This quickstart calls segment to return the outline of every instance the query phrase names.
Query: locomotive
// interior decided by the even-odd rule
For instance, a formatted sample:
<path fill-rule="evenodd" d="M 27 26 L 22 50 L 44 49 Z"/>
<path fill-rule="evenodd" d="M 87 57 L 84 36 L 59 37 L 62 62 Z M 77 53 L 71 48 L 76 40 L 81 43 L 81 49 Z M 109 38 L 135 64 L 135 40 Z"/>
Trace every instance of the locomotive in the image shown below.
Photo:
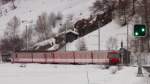
<path fill-rule="evenodd" d="M 116 65 L 120 63 L 121 63 L 121 61 L 120 52 L 118 51 L 65 51 L 67 52 L 61 51 L 52 52 L 46 51 L 43 52 L 39 51 L 17 51 L 19 52 L 15 52 L 12 57 L 11 60 L 12 63 L 34 63 L 51 64 L 99 64 L 112 65 Z"/>
<path fill-rule="evenodd" d="M 121 56 L 119 52 L 120 51 L 113 51 L 108 53 L 110 54 L 108 58 L 109 58 L 109 64 L 111 65 L 115 65 L 121 63 Z"/>

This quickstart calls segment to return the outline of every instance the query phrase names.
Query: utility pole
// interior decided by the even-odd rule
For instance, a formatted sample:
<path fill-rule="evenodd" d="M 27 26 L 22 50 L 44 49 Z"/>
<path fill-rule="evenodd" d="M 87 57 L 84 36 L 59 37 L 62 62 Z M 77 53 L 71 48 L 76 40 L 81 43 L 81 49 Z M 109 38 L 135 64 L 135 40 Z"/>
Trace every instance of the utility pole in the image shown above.
<path fill-rule="evenodd" d="M 33 23 L 26 20 L 24 21 L 25 25 L 24 24 L 25 28 L 25 31 L 26 35 L 25 39 L 26 43 L 25 47 L 26 45 L 25 50 L 28 51 L 30 47 L 29 44 L 29 28 L 31 25 Z"/>
<path fill-rule="evenodd" d="M 26 24 L 26 51 L 28 51 L 28 26 Z"/>
<path fill-rule="evenodd" d="M 121 56 L 121 60 L 122 66 L 124 63 L 123 59 L 124 55 L 124 50 L 123 45 L 123 41 L 121 41 L 121 50 L 120 48 Z"/>
<path fill-rule="evenodd" d="M 98 51 L 100 51 L 100 46 L 101 48 L 100 43 L 100 39 L 101 41 L 100 34 L 100 23 L 101 25 L 100 21 L 98 24 L 99 29 L 98 30 Z"/>
<path fill-rule="evenodd" d="M 126 16 L 126 9 L 124 9 L 124 14 L 125 22 L 127 25 L 127 39 L 126 37 L 127 41 L 127 52 L 128 50 L 128 44 L 129 40 L 128 35 L 129 30 L 128 29 L 128 24 Z"/>
<path fill-rule="evenodd" d="M 65 53 L 67 50 L 66 38 L 67 39 L 66 37 L 67 25 L 66 23 L 65 26 Z"/>

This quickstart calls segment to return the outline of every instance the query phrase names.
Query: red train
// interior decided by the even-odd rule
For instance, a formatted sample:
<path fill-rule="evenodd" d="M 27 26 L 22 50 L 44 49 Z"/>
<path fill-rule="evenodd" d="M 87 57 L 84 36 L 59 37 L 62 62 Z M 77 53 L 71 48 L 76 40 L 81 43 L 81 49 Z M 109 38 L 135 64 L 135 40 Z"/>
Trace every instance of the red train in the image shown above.
<path fill-rule="evenodd" d="M 12 57 L 11 62 L 14 63 L 44 63 L 48 64 L 49 63 L 70 64 L 114 64 L 112 65 L 119 64 L 121 61 L 120 55 L 119 51 L 71 51 L 63 52 L 59 51 L 55 52 L 47 52 L 49 51 L 45 52 L 26 51 L 22 51 L 20 52 L 16 52 Z"/>

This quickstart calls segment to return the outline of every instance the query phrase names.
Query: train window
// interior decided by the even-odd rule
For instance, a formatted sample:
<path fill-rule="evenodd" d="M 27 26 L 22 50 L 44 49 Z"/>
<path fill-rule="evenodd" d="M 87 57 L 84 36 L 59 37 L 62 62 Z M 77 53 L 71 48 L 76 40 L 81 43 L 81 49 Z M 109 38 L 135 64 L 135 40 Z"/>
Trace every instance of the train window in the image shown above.
<path fill-rule="evenodd" d="M 112 54 L 111 57 L 114 58 L 119 58 L 121 56 L 118 54 Z"/>

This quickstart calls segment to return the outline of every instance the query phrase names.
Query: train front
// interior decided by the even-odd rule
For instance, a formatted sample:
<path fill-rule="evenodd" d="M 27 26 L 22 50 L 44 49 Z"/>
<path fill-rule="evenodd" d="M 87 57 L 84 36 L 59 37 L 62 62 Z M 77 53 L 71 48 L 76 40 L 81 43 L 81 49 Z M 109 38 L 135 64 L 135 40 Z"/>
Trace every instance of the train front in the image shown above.
<path fill-rule="evenodd" d="M 111 65 L 116 65 L 121 63 L 121 59 L 120 52 L 118 51 L 112 51 L 108 53 L 109 63 Z"/>

